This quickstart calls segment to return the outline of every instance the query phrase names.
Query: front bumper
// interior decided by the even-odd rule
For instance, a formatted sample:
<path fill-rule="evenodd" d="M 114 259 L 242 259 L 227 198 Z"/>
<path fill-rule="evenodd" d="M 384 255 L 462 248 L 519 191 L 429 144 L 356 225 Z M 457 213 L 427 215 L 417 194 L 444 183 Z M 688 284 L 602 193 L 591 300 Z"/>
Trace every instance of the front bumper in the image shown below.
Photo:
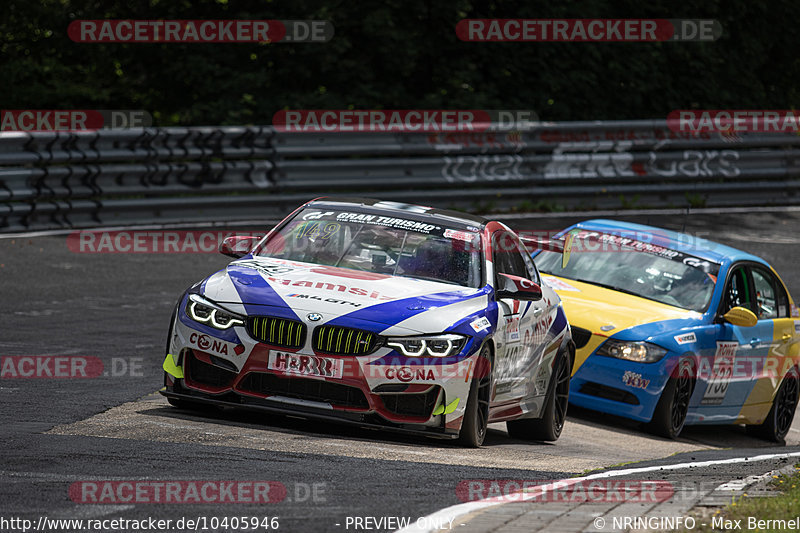
<path fill-rule="evenodd" d="M 173 325 L 168 354 L 165 361 L 166 387 L 162 392 L 165 396 L 223 406 L 282 413 L 400 431 L 452 438 L 458 435 L 467 401 L 475 354 L 453 361 L 437 361 L 427 365 L 428 360 L 404 357 L 387 347 L 380 347 L 370 355 L 340 356 L 317 353 L 308 345 L 293 350 L 270 345 L 251 338 L 245 327 L 236 327 L 220 332 L 195 323 L 183 315 L 182 306 Z M 275 369 L 276 354 L 312 361 L 312 365 L 335 360 L 335 366 L 342 369 L 336 376 L 309 376 Z M 468 343 L 466 350 L 475 349 Z"/>
<path fill-rule="evenodd" d="M 571 404 L 581 407 L 644 422 L 649 422 L 670 375 L 670 359 L 669 354 L 656 363 L 638 363 L 626 360 L 592 354 L 585 361 L 572 377 L 569 400 Z"/>

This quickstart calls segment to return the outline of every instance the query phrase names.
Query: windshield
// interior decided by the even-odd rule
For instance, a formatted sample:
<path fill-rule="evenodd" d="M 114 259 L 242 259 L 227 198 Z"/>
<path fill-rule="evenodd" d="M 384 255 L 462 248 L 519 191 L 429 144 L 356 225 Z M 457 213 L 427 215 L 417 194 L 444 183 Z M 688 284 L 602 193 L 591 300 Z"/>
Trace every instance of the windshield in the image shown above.
<path fill-rule="evenodd" d="M 562 268 L 562 253 L 543 251 L 533 258 L 541 272 L 565 278 L 586 282 L 686 309 L 700 312 L 706 309 L 713 293 L 719 265 L 676 251 L 648 244 L 635 247 L 621 245 L 615 249 L 598 250 L 591 246 L 581 246 L 576 238 L 566 266 Z"/>
<path fill-rule="evenodd" d="M 305 209 L 269 239 L 256 255 L 397 276 L 413 278 L 478 288 L 481 282 L 481 243 L 479 233 L 442 226 L 434 221 L 417 220 L 365 212 L 321 211 L 317 209 Z"/>

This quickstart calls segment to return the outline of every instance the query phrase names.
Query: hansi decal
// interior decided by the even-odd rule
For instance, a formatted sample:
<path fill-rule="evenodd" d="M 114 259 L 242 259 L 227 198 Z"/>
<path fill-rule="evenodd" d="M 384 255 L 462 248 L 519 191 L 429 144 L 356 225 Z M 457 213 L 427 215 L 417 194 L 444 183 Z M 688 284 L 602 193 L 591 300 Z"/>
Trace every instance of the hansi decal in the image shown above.
<path fill-rule="evenodd" d="M 650 382 L 650 380 L 643 378 L 641 374 L 632 372 L 627 370 L 622 377 L 622 381 L 624 385 L 635 388 L 646 389 Z"/>
<path fill-rule="evenodd" d="M 458 240 L 466 242 L 472 242 L 477 236 L 477 234 L 460 231 L 449 229 L 445 229 L 443 235 L 447 238 Z"/>
<path fill-rule="evenodd" d="M 292 298 L 305 299 L 344 305 L 348 305 L 354 307 L 361 307 L 363 304 L 354 302 L 332 298 L 326 298 L 314 295 L 294 293 L 287 295 L 287 298 Z"/>
<path fill-rule="evenodd" d="M 582 292 L 578 288 L 573 286 L 565 281 L 555 277 L 550 276 L 542 275 L 542 279 L 552 288 L 557 291 L 563 291 Z"/>
<path fill-rule="evenodd" d="M 482 317 L 470 323 L 470 325 L 474 331 L 478 332 L 488 328 L 492 325 L 486 317 Z"/>
<path fill-rule="evenodd" d="M 409 382 L 413 380 L 421 380 L 426 381 L 435 380 L 436 376 L 432 368 L 419 368 L 413 369 L 407 366 L 397 368 L 390 367 L 385 370 L 385 375 L 386 379 L 392 380 L 396 379 L 402 382 Z"/>
<path fill-rule="evenodd" d="M 291 374 L 335 378 L 341 378 L 343 374 L 343 360 L 326 358 L 308 355 L 301 355 L 274 351 L 270 351 L 268 364 L 268 368 L 272 370 L 276 370 Z"/>
<path fill-rule="evenodd" d="M 694 332 L 690 333 L 684 334 L 674 336 L 675 341 L 680 345 L 688 344 L 697 342 L 696 336 Z"/>
<path fill-rule="evenodd" d="M 796 305 L 792 304 L 791 307 L 791 316 L 794 317 L 800 317 L 800 310 Z"/>
<path fill-rule="evenodd" d="M 209 335 L 192 332 L 189 337 L 189 342 L 201 350 L 208 352 L 212 352 L 221 355 L 229 355 L 228 342 L 209 336 Z M 242 352 L 235 352 L 238 355 Z"/>
<path fill-rule="evenodd" d="M 718 405 L 722 404 L 733 375 L 736 354 L 739 344 L 735 341 L 717 341 L 717 346 L 712 370 L 705 393 L 701 402 L 702 405 Z"/>
<path fill-rule="evenodd" d="M 343 283 L 333 283 L 325 281 L 297 280 L 277 278 L 270 276 L 266 280 L 271 283 L 294 287 L 310 289 L 319 289 L 327 291 L 346 293 L 352 295 L 372 298 L 381 301 L 389 301 L 397 299 L 392 296 L 386 296 L 376 291 L 342 284 Z M 311 272 L 317 272 L 320 269 L 316 269 Z"/>
<path fill-rule="evenodd" d="M 545 342 L 547 338 L 547 335 L 555 319 L 555 314 L 551 313 L 544 314 L 535 322 L 533 330 L 533 336 L 532 343 L 537 346 Z"/>
<path fill-rule="evenodd" d="M 800 321 L 794 321 L 794 326 L 795 334 L 800 334 Z"/>

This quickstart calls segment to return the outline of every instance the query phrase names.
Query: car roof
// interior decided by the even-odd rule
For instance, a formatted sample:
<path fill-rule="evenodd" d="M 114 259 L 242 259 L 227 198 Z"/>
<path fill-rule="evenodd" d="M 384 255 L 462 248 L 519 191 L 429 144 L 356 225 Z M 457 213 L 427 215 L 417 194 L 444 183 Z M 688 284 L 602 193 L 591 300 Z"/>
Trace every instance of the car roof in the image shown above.
<path fill-rule="evenodd" d="M 482 217 L 457 211 L 435 208 L 413 204 L 366 198 L 336 197 L 322 197 L 309 202 L 308 206 L 321 207 L 327 207 L 339 209 L 360 209 L 367 208 L 371 211 L 382 211 L 411 218 L 428 217 L 435 217 L 455 224 L 484 227 L 489 221 Z"/>
<path fill-rule="evenodd" d="M 700 258 L 717 263 L 744 261 L 752 261 L 767 265 L 766 261 L 759 257 L 729 246 L 688 234 L 651 226 L 607 219 L 591 219 L 577 224 L 572 227 L 602 232 L 616 233 L 623 232 L 627 236 L 636 240 L 643 240 L 636 235 L 642 234 L 652 238 L 652 242 L 668 248 L 675 249 Z"/>

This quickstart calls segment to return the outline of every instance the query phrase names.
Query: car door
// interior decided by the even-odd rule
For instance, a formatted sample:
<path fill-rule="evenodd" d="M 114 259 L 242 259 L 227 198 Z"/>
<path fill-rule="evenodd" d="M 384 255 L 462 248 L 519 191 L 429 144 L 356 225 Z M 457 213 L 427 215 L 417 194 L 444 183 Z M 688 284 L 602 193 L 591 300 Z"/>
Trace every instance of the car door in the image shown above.
<path fill-rule="evenodd" d="M 499 310 L 495 360 L 495 398 L 499 401 L 530 395 L 528 388 L 531 382 L 531 376 L 536 374 L 543 350 L 546 330 L 537 332 L 536 324 L 544 318 L 546 301 L 540 300 L 535 302 L 504 298 L 498 300 Z M 496 231 L 492 239 L 495 276 L 501 273 L 522 277 L 540 284 L 538 273 L 514 234 L 507 231 Z M 499 286 L 500 281 L 495 279 L 495 287 Z"/>
<path fill-rule="evenodd" d="M 757 374 L 758 378 L 744 403 L 749 407 L 761 404 L 764 408 L 760 411 L 767 411 L 766 406 L 770 404 L 773 395 L 783 376 L 794 364 L 797 351 L 797 339 L 795 333 L 795 322 L 790 315 L 788 296 L 780 280 L 766 267 L 754 264 L 749 266 L 754 291 L 756 314 L 759 320 L 759 325 L 763 326 L 762 342 L 769 345 L 768 351 L 757 362 L 760 370 Z"/>
<path fill-rule="evenodd" d="M 705 414 L 706 421 L 729 421 L 737 418 L 755 383 L 757 367 L 763 364 L 772 343 L 772 324 L 770 320 L 759 320 L 755 326 L 749 327 L 733 325 L 722 318 L 732 307 L 742 307 L 751 311 L 757 315 L 756 293 L 748 264 L 741 263 L 732 266 L 727 277 L 722 300 L 718 309 L 717 322 L 715 328 L 716 346 L 702 355 L 698 372 L 697 388 L 702 390 L 699 403 L 700 410 Z"/>

